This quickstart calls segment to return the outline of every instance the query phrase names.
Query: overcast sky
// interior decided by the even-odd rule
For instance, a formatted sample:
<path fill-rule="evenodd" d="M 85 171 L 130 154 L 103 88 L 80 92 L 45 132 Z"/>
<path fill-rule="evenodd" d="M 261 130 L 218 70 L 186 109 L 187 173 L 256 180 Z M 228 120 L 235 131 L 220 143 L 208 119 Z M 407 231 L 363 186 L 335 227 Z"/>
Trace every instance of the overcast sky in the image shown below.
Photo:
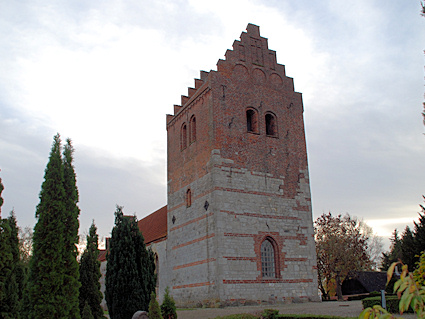
<path fill-rule="evenodd" d="M 165 114 L 170 114 L 202 70 L 216 69 L 216 64 L 250 22 L 259 25 L 261 35 L 269 39 L 269 48 L 276 51 L 278 62 L 285 65 L 287 75 L 294 78 L 295 89 L 303 94 L 305 121 L 314 219 L 326 212 L 350 214 L 364 219 L 378 234 L 388 238 L 395 227 L 402 231 L 416 219 L 425 193 L 425 137 L 421 114 L 424 97 L 424 18 L 420 16 L 420 1 L 329 0 L 315 1 L 265 0 L 219 0 L 211 1 L 189 0 L 90 0 L 68 1 L 46 0 L 0 0 L 0 175 L 4 183 L 2 217 L 14 208 L 20 227 L 34 226 L 36 206 L 54 134 L 59 132 L 63 139 L 72 138 L 75 149 L 75 166 L 80 197 L 80 233 L 86 232 L 94 218 L 100 236 L 108 236 L 113 226 L 115 205 L 122 205 L 126 214 L 136 214 L 139 219 L 166 204 L 166 143 Z"/>

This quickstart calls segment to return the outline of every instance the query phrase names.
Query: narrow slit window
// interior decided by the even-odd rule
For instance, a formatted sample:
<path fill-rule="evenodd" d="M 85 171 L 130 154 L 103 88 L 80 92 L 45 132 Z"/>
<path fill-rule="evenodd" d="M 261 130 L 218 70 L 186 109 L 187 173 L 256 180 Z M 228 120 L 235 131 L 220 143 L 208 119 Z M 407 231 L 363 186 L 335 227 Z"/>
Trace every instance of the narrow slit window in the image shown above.
<path fill-rule="evenodd" d="M 190 120 L 190 143 L 192 143 L 196 141 L 196 117 L 194 116 L 192 116 Z"/>
<path fill-rule="evenodd" d="M 191 206 L 192 202 L 192 196 L 191 191 L 189 188 L 186 193 L 186 206 L 189 207 Z"/>
<path fill-rule="evenodd" d="M 271 240 L 265 239 L 261 245 L 261 260 L 262 272 L 262 276 L 268 278 L 274 278 L 276 277 L 275 264 L 275 253 L 273 245 L 270 241 Z"/>
<path fill-rule="evenodd" d="M 268 113 L 265 117 L 266 125 L 266 135 L 273 136 L 277 136 L 277 130 L 276 117 L 272 114 Z"/>
<path fill-rule="evenodd" d="M 246 112 L 247 126 L 247 131 L 250 132 L 254 133 L 258 133 L 258 126 L 257 113 L 256 111 L 252 109 L 248 109 Z"/>
<path fill-rule="evenodd" d="M 184 123 L 181 128 L 181 150 L 185 149 L 187 146 L 187 127 L 186 123 Z"/>

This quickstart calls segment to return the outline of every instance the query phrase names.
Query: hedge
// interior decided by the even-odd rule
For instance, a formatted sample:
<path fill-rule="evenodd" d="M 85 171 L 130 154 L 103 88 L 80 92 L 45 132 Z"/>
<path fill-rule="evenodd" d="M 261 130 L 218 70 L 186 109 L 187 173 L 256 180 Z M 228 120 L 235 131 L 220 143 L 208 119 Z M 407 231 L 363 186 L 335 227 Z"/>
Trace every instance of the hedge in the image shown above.
<path fill-rule="evenodd" d="M 349 319 L 358 318 L 356 317 L 342 317 L 338 316 L 322 315 L 302 314 L 281 314 L 277 317 L 279 318 L 288 319 Z"/>
<path fill-rule="evenodd" d="M 397 296 L 393 295 L 389 296 L 386 296 L 386 303 L 387 311 L 391 313 L 399 313 L 399 300 Z M 367 307 L 372 307 L 375 305 L 381 305 L 381 297 L 369 297 L 371 298 L 366 298 L 362 300 L 362 304 L 364 309 L 369 308 Z M 413 311 L 410 307 L 405 313 L 413 313 Z"/>
<path fill-rule="evenodd" d="M 332 316 L 322 315 L 300 314 L 281 314 L 277 316 L 277 318 L 288 319 L 353 319 L 358 317 L 344 317 Z M 251 314 L 233 314 L 235 315 L 230 315 L 221 317 L 217 317 L 214 319 L 255 319 L 262 318 Z"/>

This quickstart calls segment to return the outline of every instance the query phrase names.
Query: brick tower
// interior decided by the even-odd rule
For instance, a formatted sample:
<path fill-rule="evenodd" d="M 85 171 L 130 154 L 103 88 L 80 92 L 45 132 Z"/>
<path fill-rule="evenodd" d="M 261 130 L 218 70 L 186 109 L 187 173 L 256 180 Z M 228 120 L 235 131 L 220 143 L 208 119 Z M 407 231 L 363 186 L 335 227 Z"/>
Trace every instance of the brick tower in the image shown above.
<path fill-rule="evenodd" d="M 293 79 L 286 76 L 284 65 L 277 64 L 275 51 L 269 50 L 267 39 L 260 36 L 258 25 L 249 24 L 241 37 L 217 64 L 217 71 L 201 72 L 200 80 L 196 78 L 194 88 L 188 88 L 188 96 L 182 96 L 181 105 L 174 105 L 174 115 L 167 115 L 168 171 L 167 239 L 166 244 L 167 275 L 160 274 L 161 280 L 171 287 L 171 293 L 179 305 L 224 305 L 285 302 L 292 300 L 318 300 L 317 276 L 308 169 L 301 94 L 294 91 Z"/>

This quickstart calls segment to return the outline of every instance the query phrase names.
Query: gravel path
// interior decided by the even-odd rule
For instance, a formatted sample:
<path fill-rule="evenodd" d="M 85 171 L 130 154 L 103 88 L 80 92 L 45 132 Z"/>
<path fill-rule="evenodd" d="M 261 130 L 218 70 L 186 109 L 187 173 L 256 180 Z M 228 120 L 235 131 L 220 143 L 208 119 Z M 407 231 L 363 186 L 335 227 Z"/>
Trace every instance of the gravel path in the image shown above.
<path fill-rule="evenodd" d="M 336 301 L 331 302 L 319 302 L 295 303 L 280 305 L 253 306 L 239 307 L 213 308 L 209 308 L 186 310 L 179 310 L 177 311 L 179 319 L 204 319 L 215 318 L 218 316 L 224 316 L 232 314 L 237 314 L 246 313 L 257 314 L 261 313 L 263 309 L 278 309 L 280 314 L 307 314 L 328 315 L 332 315 L 344 317 L 357 317 L 363 309 L 362 306 L 361 301 L 346 301 L 342 302 Z M 407 315 L 403 315 L 403 318 L 408 319 L 417 318 L 412 314 Z"/>

